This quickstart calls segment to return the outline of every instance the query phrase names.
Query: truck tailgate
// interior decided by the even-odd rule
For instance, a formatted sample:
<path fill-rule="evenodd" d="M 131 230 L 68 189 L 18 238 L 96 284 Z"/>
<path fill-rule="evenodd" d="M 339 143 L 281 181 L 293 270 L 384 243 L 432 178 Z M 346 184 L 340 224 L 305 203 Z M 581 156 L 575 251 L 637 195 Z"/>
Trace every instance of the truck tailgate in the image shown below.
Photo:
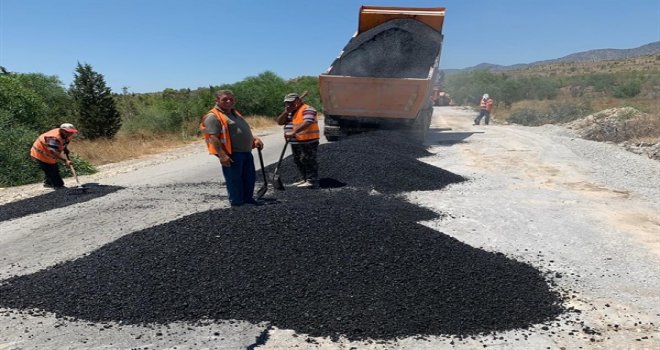
<path fill-rule="evenodd" d="M 336 76 L 323 74 L 319 76 L 320 91 L 325 115 L 332 115 L 402 119 L 415 119 L 419 110 L 429 101 L 426 101 L 431 83 L 429 79 L 397 79 L 362 77 Z"/>

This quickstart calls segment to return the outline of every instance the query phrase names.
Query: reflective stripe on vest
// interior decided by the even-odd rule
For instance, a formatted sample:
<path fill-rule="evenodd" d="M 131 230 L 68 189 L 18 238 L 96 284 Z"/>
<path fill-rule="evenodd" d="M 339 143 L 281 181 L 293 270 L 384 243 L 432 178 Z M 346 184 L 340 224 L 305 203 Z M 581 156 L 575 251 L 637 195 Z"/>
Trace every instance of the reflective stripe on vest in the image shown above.
<path fill-rule="evenodd" d="M 223 150 L 226 154 L 231 155 L 232 151 L 231 139 L 229 134 L 227 120 L 227 116 L 218 109 L 214 107 L 202 117 L 202 120 L 200 124 L 200 129 L 205 139 L 207 146 L 209 154 L 218 155 L 218 150 L 216 150 L 214 145 L 210 141 L 210 134 L 205 133 L 206 128 L 204 124 L 205 119 L 208 114 L 213 113 L 218 121 L 220 122 L 221 128 L 220 132 L 216 135 L 220 141 Z M 238 111 L 234 110 L 233 112 L 240 117 L 242 117 Z"/>
<path fill-rule="evenodd" d="M 68 143 L 60 134 L 60 129 L 56 128 L 49 131 L 39 136 L 39 138 L 33 143 L 30 154 L 33 158 L 37 159 L 45 163 L 52 164 L 56 164 L 60 158 L 59 156 L 62 151 Z M 56 153 L 46 145 L 46 138 L 57 138 L 60 144 Z"/>
<path fill-rule="evenodd" d="M 303 130 L 299 132 L 294 136 L 297 141 L 307 141 L 316 140 L 320 138 L 320 132 L 317 120 L 315 119 L 313 123 Z M 285 131 L 291 131 L 303 124 L 305 122 L 304 117 L 304 111 L 310 107 L 309 105 L 303 104 L 298 109 L 293 117 L 289 123 L 284 127 Z"/>

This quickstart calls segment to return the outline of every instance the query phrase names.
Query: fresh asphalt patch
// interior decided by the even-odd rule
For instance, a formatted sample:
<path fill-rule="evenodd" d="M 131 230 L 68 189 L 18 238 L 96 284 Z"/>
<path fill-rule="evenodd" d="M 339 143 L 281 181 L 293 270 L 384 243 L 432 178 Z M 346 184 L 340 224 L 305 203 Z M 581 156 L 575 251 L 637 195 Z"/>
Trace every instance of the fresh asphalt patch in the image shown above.
<path fill-rule="evenodd" d="M 245 320 L 256 324 L 266 322 L 273 326 L 313 336 L 344 337 L 351 339 L 387 339 L 424 335 L 471 335 L 525 328 L 555 319 L 565 311 L 560 294 L 552 289 L 547 276 L 529 264 L 511 259 L 503 254 L 475 248 L 417 222 L 435 219 L 439 214 L 404 201 L 398 193 L 408 191 L 437 190 L 466 179 L 460 176 L 415 160 L 426 153 L 424 148 L 383 132 L 323 145 L 319 149 L 320 172 L 324 178 L 347 185 L 312 190 L 289 187 L 284 191 L 268 192 L 276 201 L 274 205 L 246 206 L 201 212 L 124 236 L 84 256 L 29 275 L 16 276 L 0 282 L 0 306 L 15 309 L 37 309 L 80 320 L 126 324 L 165 324 L 177 321 Z M 282 167 L 284 179 L 294 180 L 295 166 L 288 158 Z"/>

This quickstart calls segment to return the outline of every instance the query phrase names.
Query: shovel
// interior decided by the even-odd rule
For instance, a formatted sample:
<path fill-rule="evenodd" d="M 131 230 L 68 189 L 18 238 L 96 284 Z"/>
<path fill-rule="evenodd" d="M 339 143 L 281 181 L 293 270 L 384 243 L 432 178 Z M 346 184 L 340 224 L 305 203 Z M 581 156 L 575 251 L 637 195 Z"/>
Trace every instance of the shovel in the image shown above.
<path fill-rule="evenodd" d="M 278 190 L 283 190 L 285 189 L 280 177 L 279 173 L 279 169 L 282 161 L 290 140 L 287 138 L 279 159 L 273 175 L 273 187 Z"/>
<path fill-rule="evenodd" d="M 78 189 L 80 192 L 85 193 L 87 192 L 87 188 L 84 186 L 80 184 L 77 174 L 72 164 L 69 164 L 69 168 L 70 168 L 72 174 L 74 175 L 77 185 L 76 187 L 69 189 L 72 190 L 76 190 L 77 193 Z M 68 156 L 67 154 L 67 159 L 70 160 Z"/>
<path fill-rule="evenodd" d="M 256 197 L 257 199 L 261 199 L 265 194 L 267 192 L 268 188 L 267 178 L 264 166 L 263 158 L 261 150 L 261 147 L 258 148 L 258 154 L 262 172 L 264 184 L 263 185 L 257 192 L 257 196 Z"/>

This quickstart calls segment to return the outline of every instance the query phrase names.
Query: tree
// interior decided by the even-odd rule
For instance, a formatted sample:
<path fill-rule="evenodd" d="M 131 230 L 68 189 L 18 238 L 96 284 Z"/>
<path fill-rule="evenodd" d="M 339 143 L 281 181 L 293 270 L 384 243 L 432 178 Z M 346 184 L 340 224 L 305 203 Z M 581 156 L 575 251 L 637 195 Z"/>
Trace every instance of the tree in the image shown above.
<path fill-rule="evenodd" d="M 27 73 L 25 74 L 14 74 L 15 78 L 20 82 L 22 86 L 36 93 L 43 102 L 46 103 L 47 109 L 46 113 L 40 118 L 46 124 L 48 129 L 56 127 L 65 122 L 69 122 L 72 118 L 71 111 L 71 99 L 62 83 L 57 76 L 49 76 L 39 73 Z"/>
<path fill-rule="evenodd" d="M 98 73 L 93 70 L 91 65 L 78 63 L 74 75 L 74 80 L 70 87 L 69 92 L 74 102 L 74 106 L 77 117 L 77 126 L 84 137 L 93 139 L 102 137 L 107 138 L 112 138 L 119 130 L 121 126 L 121 118 L 114 101 L 111 90 L 105 83 L 103 75 Z"/>

